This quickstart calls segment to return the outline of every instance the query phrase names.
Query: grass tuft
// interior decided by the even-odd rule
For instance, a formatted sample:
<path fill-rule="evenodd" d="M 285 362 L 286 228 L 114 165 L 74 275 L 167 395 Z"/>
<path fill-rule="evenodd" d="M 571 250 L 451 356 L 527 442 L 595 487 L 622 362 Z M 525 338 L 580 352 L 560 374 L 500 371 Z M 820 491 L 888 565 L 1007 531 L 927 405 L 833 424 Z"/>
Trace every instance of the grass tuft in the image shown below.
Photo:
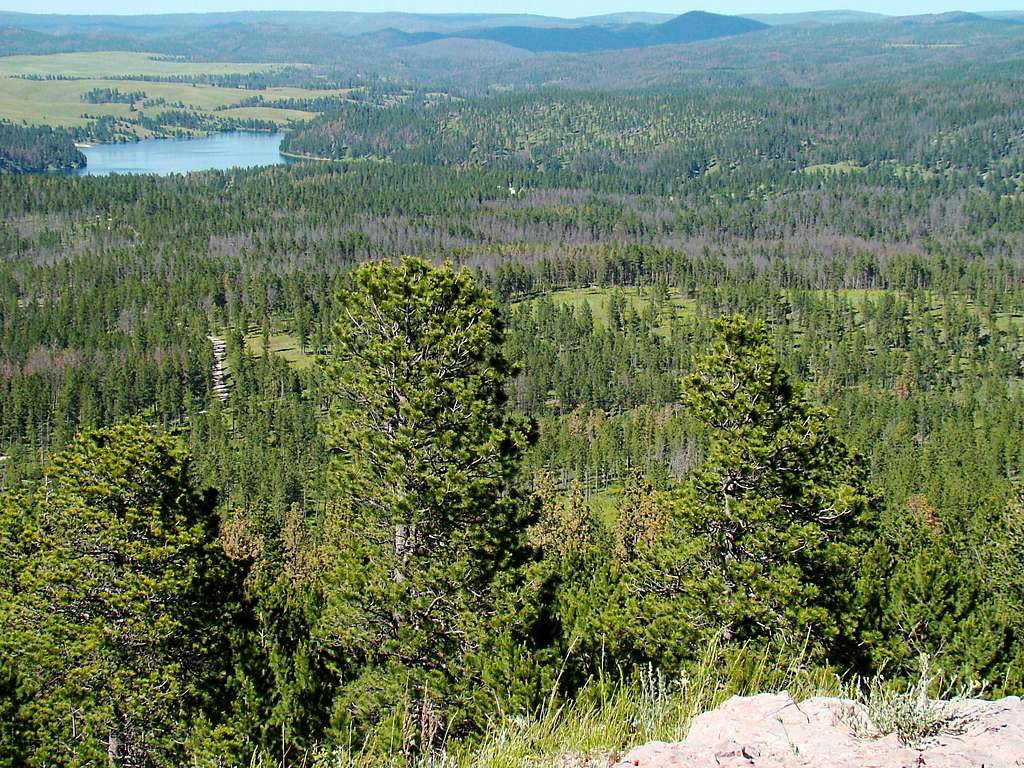
<path fill-rule="evenodd" d="M 877 738 L 895 734 L 903 745 L 915 747 L 936 736 L 962 734 L 975 715 L 969 710 L 965 710 L 962 704 L 976 687 L 972 685 L 963 685 L 954 693 L 955 680 L 943 687 L 941 676 L 931 674 L 928 656 L 921 655 L 917 679 L 907 687 L 901 688 L 879 676 L 867 680 L 857 679 L 851 684 L 848 696 L 852 701 L 839 718 L 860 738 Z M 935 698 L 930 694 L 936 690 Z"/>

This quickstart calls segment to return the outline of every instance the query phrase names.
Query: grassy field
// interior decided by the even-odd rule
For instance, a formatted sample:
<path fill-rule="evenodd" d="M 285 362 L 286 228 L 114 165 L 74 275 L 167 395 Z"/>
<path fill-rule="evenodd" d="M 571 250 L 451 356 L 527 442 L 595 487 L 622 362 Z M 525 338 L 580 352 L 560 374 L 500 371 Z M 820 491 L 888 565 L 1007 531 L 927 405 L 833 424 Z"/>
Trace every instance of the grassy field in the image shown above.
<path fill-rule="evenodd" d="M 554 291 L 548 295 L 557 306 L 571 306 L 577 310 L 585 303 L 589 303 L 596 325 L 607 327 L 609 321 L 612 289 L 600 287 L 589 287 Z M 671 312 L 663 311 L 662 322 L 657 331 L 667 333 L 673 316 L 681 320 L 691 317 L 697 302 L 693 299 L 684 297 L 680 291 L 673 289 L 668 293 Z M 631 307 L 635 313 L 642 314 L 649 307 L 651 300 L 651 292 L 649 288 L 628 287 L 621 289 L 621 295 L 626 306 Z"/>
<path fill-rule="evenodd" d="M 836 163 L 812 165 L 805 167 L 801 170 L 805 173 L 843 174 L 863 172 L 865 169 L 857 164 L 853 161 L 841 161 Z"/>
<path fill-rule="evenodd" d="M 264 107 L 248 107 L 225 109 L 252 95 L 252 91 L 206 85 L 93 79 L 68 81 L 31 81 L 6 77 L 0 79 L 0 118 L 14 122 L 69 127 L 85 125 L 90 120 L 82 115 L 110 115 L 128 119 L 136 115 L 154 114 L 171 109 L 175 102 L 184 103 L 189 111 L 208 113 L 221 110 L 218 114 L 228 117 L 263 119 L 284 124 L 292 120 L 312 118 L 315 113 Z M 133 110 L 129 104 L 95 104 L 82 102 L 81 95 L 95 88 L 118 88 L 123 91 L 142 90 L 149 99 L 163 98 L 167 104 Z M 259 93 L 267 100 L 283 98 L 303 98 L 310 94 L 301 88 L 267 88 Z M 320 95 L 344 95 L 345 91 L 322 91 Z"/>
<path fill-rule="evenodd" d="M 286 333 L 275 333 L 269 336 L 269 351 L 273 354 L 280 356 L 292 366 L 298 369 L 306 369 L 313 365 L 315 357 L 301 350 L 297 338 Z M 261 333 L 251 333 L 245 336 L 246 351 L 255 355 L 263 355 L 263 341 Z"/>
<path fill-rule="evenodd" d="M 0 77 L 9 77 L 19 75 L 57 75 L 101 79 L 106 77 L 139 75 L 150 76 L 174 76 L 212 74 L 233 74 L 272 70 L 294 65 L 250 63 L 194 62 L 166 61 L 153 54 L 117 51 L 103 51 L 41 55 L 21 55 L 0 57 Z"/>
<path fill-rule="evenodd" d="M 259 91 L 210 85 L 107 78 L 156 75 L 160 76 L 241 73 L 277 69 L 284 65 L 161 61 L 148 54 L 119 52 L 101 52 L 31 56 L 0 57 L 0 120 L 37 125 L 48 125 L 74 128 L 87 125 L 90 121 L 85 115 L 114 117 L 129 120 L 142 115 L 151 117 L 161 112 L 179 108 L 171 105 L 183 103 L 186 110 L 215 117 L 266 120 L 282 125 L 312 118 L 316 113 L 288 109 L 235 106 L 258 93 L 265 101 L 335 96 L 344 98 L 348 90 L 309 90 L 293 87 L 276 87 Z M 81 95 L 96 88 L 144 92 L 147 99 L 163 99 L 165 103 L 148 107 L 119 103 L 96 104 L 84 102 Z M 63 80 L 24 80 L 17 75 L 43 75 L 56 74 L 85 79 Z M 145 139 L 147 132 L 136 125 L 135 135 Z"/>

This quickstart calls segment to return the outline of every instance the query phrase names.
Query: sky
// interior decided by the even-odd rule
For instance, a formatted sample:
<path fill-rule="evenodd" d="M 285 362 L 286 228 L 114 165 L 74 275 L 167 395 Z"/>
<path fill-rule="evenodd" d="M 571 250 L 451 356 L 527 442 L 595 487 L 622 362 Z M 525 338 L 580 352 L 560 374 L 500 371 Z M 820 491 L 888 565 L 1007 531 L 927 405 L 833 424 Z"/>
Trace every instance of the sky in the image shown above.
<path fill-rule="evenodd" d="M 594 0 L 383 0 L 238 0 L 148 0 L 144 5 L 134 0 L 0 0 L 0 9 L 33 13 L 120 14 L 193 12 L 251 10 L 285 10 L 354 11 L 399 11 L 421 13 L 509 12 L 574 17 L 633 10 L 678 14 L 691 10 L 702 10 L 728 14 L 792 12 L 846 8 L 897 15 L 938 12 L 954 10 L 973 11 L 1015 10 L 1024 8 L 1024 0 L 985 0 L 975 3 L 957 0 L 868 0 L 854 3 L 849 0 L 828 5 L 827 0 L 778 0 L 768 3 L 745 0 L 708 1 L 698 5 L 682 6 L 672 0 Z"/>

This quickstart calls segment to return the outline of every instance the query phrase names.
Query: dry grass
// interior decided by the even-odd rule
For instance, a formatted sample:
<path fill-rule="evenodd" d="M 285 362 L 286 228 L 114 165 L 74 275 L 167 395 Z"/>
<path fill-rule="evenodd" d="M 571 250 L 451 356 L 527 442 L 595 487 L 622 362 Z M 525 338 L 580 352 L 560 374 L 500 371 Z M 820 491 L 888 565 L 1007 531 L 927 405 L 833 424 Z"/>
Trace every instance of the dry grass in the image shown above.
<path fill-rule="evenodd" d="M 732 695 L 750 695 L 764 691 L 787 690 L 798 699 L 814 695 L 836 695 L 840 688 L 837 677 L 828 670 L 807 668 L 802 662 L 787 662 L 766 651 L 728 652 L 716 645 L 707 649 L 698 665 L 685 677 L 671 679 L 651 668 L 627 680 L 602 676 L 593 680 L 574 698 L 565 702 L 553 695 L 546 705 L 531 716 L 495 718 L 480 741 L 466 744 L 452 743 L 444 751 L 412 759 L 396 758 L 390 762 L 341 749 L 323 750 L 311 759 L 315 768 L 519 768 L 604 768 L 633 746 L 653 740 L 675 741 L 684 738 L 693 718 L 712 709 Z"/>

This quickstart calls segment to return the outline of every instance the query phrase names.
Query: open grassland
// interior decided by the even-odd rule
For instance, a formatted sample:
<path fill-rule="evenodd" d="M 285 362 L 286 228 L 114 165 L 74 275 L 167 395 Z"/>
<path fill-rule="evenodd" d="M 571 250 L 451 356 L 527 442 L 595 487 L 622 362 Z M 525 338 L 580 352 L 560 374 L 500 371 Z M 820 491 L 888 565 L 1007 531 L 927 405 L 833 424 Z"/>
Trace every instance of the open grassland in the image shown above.
<path fill-rule="evenodd" d="M 578 311 L 584 303 L 589 304 L 596 325 L 605 327 L 609 325 L 614 288 L 590 287 L 561 290 L 552 292 L 548 296 L 556 306 L 570 306 Z M 691 317 L 696 307 L 696 301 L 685 296 L 678 289 L 670 289 L 668 303 L 661 308 L 660 321 L 657 329 L 659 333 L 669 331 L 672 319 L 684 320 Z M 623 309 L 641 315 L 647 311 L 652 301 L 651 289 L 644 287 L 619 288 Z"/>
<path fill-rule="evenodd" d="M 146 53 L 105 52 L 28 56 L 0 57 L 0 119 L 16 123 L 81 129 L 98 117 L 108 116 L 134 124 L 132 131 L 137 138 L 147 138 L 151 132 L 136 123 L 140 117 L 154 117 L 169 110 L 184 111 L 204 118 L 270 121 L 281 126 L 315 117 L 317 113 L 293 109 L 242 105 L 243 101 L 257 94 L 268 102 L 292 99 L 335 97 L 343 99 L 351 92 L 345 89 L 313 91 L 297 87 L 271 87 L 257 91 L 203 84 L 147 81 L 132 76 L 163 76 L 217 75 L 278 69 L 282 65 L 162 61 Z M 146 98 L 135 103 L 91 103 L 83 100 L 83 95 L 96 89 L 144 93 Z M 22 75 L 59 75 L 76 79 L 60 80 L 23 80 Z"/>
<path fill-rule="evenodd" d="M 210 74 L 240 74 L 278 69 L 288 66 L 304 66 L 277 64 L 214 62 L 191 62 L 168 60 L 154 54 L 118 51 L 103 51 L 38 55 L 21 55 L 0 57 L 0 77 L 9 77 L 21 75 L 47 75 L 101 79 L 114 76 L 184 76 Z"/>
<path fill-rule="evenodd" d="M 296 368 L 301 369 L 308 368 L 314 364 L 315 356 L 307 353 L 302 350 L 296 337 L 286 333 L 274 333 L 269 336 L 268 348 L 270 353 L 279 356 Z M 263 338 L 261 333 L 256 332 L 246 335 L 245 340 L 246 351 L 255 355 L 263 355 Z"/>
<path fill-rule="evenodd" d="M 249 90 L 197 84 L 92 79 L 64 81 L 33 81 L 6 77 L 0 79 L 0 119 L 37 125 L 72 127 L 85 125 L 91 120 L 85 115 L 98 116 L 109 115 L 126 119 L 143 115 L 152 116 L 171 109 L 179 109 L 174 104 L 183 103 L 187 111 L 198 113 L 212 113 L 216 111 L 222 116 L 268 120 L 283 124 L 290 121 L 312 118 L 316 113 L 266 107 L 231 107 L 253 94 Z M 147 107 L 140 107 L 122 103 L 93 104 L 82 101 L 82 94 L 97 88 L 117 88 L 123 91 L 142 90 L 148 99 L 163 99 L 165 103 Z M 309 92 L 299 88 L 281 87 L 265 89 L 259 93 L 267 100 L 308 97 Z M 324 91 L 317 94 L 343 96 L 345 91 Z"/>

